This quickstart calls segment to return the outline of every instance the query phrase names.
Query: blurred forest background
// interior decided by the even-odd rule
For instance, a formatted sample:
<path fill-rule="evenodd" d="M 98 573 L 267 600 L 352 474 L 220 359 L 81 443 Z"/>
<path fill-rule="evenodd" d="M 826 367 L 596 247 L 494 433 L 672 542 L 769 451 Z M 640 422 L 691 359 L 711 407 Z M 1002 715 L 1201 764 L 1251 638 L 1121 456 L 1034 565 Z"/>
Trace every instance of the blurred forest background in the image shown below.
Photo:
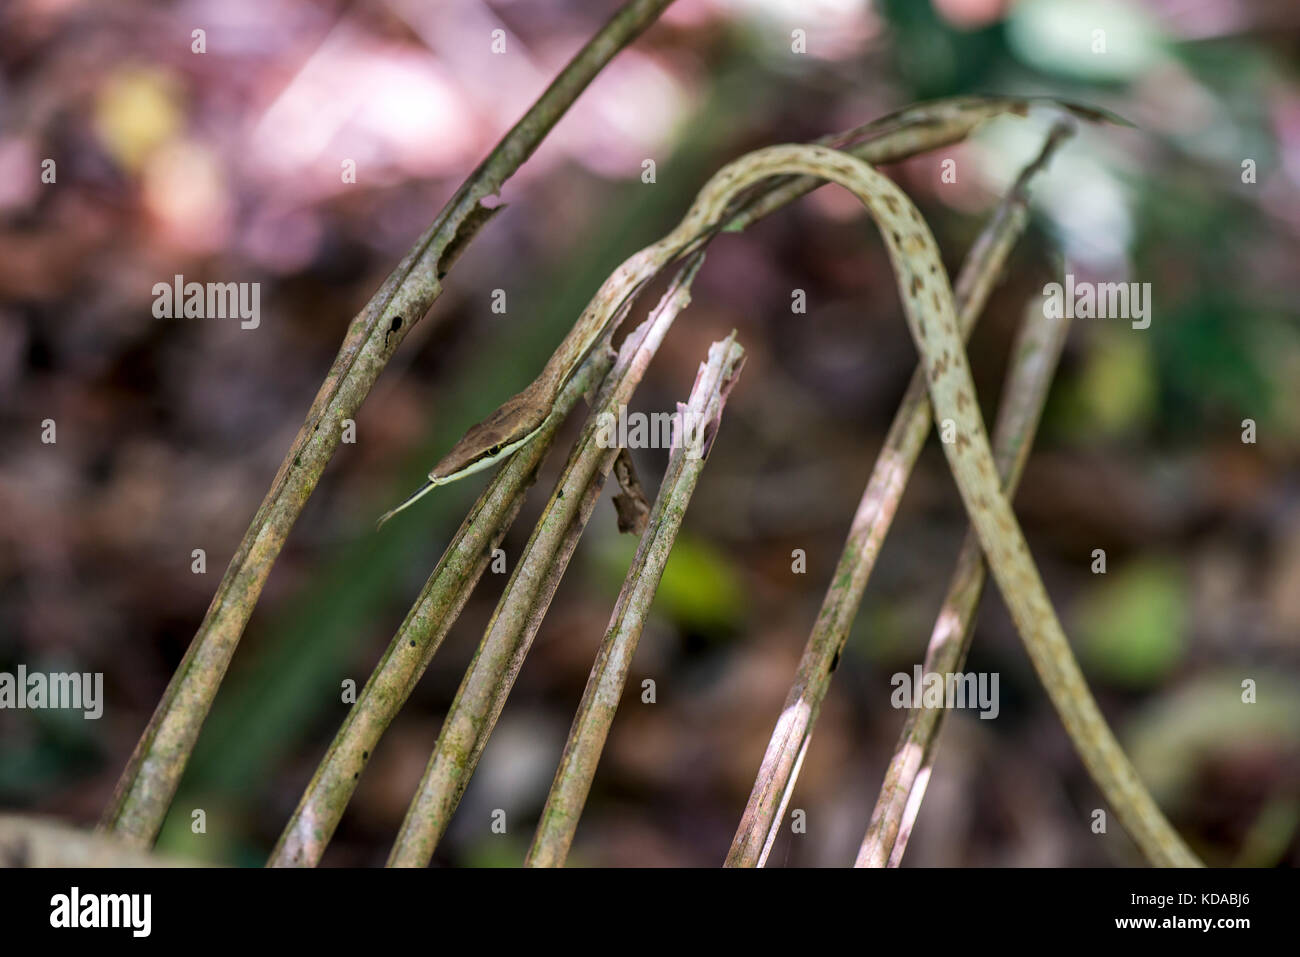
<path fill-rule="evenodd" d="M 1077 318 L 1016 504 L 1038 563 L 1103 710 L 1173 822 L 1210 864 L 1296 865 L 1300 854 L 1300 6 L 1286 0 L 877 0 L 682 0 L 603 72 L 501 194 L 508 207 L 474 241 L 361 410 L 355 445 L 342 445 L 282 553 L 205 727 L 159 848 L 234 865 L 261 865 L 345 713 L 340 682 L 364 682 L 484 480 L 442 489 L 377 534 L 373 526 L 462 431 L 531 379 L 610 269 L 674 225 L 710 172 L 743 151 L 847 128 L 919 100 L 974 92 L 1057 95 L 1107 107 L 1137 126 L 1081 129 L 1034 186 L 1033 222 L 970 345 L 986 417 L 992 418 L 1013 329 L 1059 274 L 1153 284 L 1152 325 Z M 618 4 L 569 0 L 219 0 L 174 3 L 7 0 L 0 20 L 0 669 L 103 671 L 107 707 L 99 722 L 58 711 L 0 712 L 0 806 L 94 824 L 354 316 L 465 176 Z M 827 188 L 742 234 L 720 238 L 633 408 L 658 412 L 685 398 L 708 343 L 736 327 L 749 356 L 661 589 L 569 860 L 574 865 L 716 865 L 722 862 L 885 430 L 916 362 L 880 238 L 846 192 Z M 1099 837 L 1088 828 L 1099 799 L 1036 679 L 994 588 L 988 588 L 967 669 L 1001 674 L 999 720 L 952 713 L 906 865 L 1110 865 L 1139 861 L 1117 822 Z M 967 523 L 934 435 L 908 489 L 834 680 L 790 806 L 807 811 L 808 834 L 777 838 L 773 866 L 852 863 L 904 714 L 889 707 L 890 676 L 919 662 Z M 435 863 L 446 865 L 520 864 L 635 542 L 600 504 Z M 371 763 L 323 863 L 381 865 L 506 576 L 488 574 Z M 984 219 L 1040 142 L 1050 117 L 994 121 L 969 142 L 888 168 L 926 215 L 954 274 Z M 153 317 L 151 286 L 180 272 L 188 281 L 261 282 L 262 323 Z M 579 423 L 572 420 L 503 547 L 514 561 Z M 637 452 L 641 477 L 652 495 L 667 455 Z M 191 808 L 207 809 L 208 834 L 190 834 Z M 645 676 L 659 684 L 654 706 L 634 694 Z M 509 833 L 490 833 L 491 809 L 507 810 Z M 944 158 L 957 159 L 958 183 L 939 185 Z M 808 291 L 808 315 L 790 314 L 794 288 Z M 1240 703 L 1243 679 L 1258 682 L 1258 704 Z M 1091 574 L 1092 549 L 1106 549 L 1108 573 Z M 42 159 L 57 160 L 57 184 L 40 182 Z M 506 31 L 507 55 L 490 54 L 492 30 Z M 791 30 L 806 30 L 807 54 L 791 53 Z M 791 574 L 794 548 L 807 550 L 807 574 Z M 45 418 L 57 420 L 57 445 L 39 440 Z M 192 29 L 206 29 L 207 53 L 191 53 Z M 206 575 L 191 572 L 193 548 L 207 551 Z M 492 313 L 492 289 L 506 290 L 507 314 Z M 640 181 L 645 158 L 657 161 L 656 183 Z"/>

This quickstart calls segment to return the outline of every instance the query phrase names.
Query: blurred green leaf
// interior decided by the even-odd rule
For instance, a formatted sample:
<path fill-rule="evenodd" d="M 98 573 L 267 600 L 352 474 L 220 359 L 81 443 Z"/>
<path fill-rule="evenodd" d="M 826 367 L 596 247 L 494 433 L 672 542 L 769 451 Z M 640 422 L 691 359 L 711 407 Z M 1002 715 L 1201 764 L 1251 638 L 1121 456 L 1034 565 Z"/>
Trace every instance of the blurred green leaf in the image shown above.
<path fill-rule="evenodd" d="M 939 17 L 930 3 L 916 0 L 882 0 L 879 8 L 892 29 L 891 49 L 900 75 L 914 90 L 916 99 L 929 99 L 953 95 L 979 88 L 1004 53 L 999 31 L 995 26 L 979 30 L 958 30 Z"/>
<path fill-rule="evenodd" d="M 1164 38 L 1138 5 L 1107 0 L 1023 0 L 1011 7 L 1007 22 L 1009 46 L 1024 62 L 1047 73 L 1103 82 L 1129 80 L 1149 69 L 1166 54 Z"/>
<path fill-rule="evenodd" d="M 464 865 L 468 867 L 481 868 L 518 868 L 526 856 L 529 846 L 520 838 L 508 837 L 504 835 L 494 835 L 482 839 L 474 843 L 467 852 Z"/>
<path fill-rule="evenodd" d="M 1119 683 L 1142 686 L 1156 682 L 1178 663 L 1184 651 L 1189 599 L 1185 577 L 1181 568 L 1175 561 L 1163 559 L 1141 559 L 1098 578 L 1097 584 L 1076 603 L 1073 616 L 1079 647 L 1091 672 Z"/>
<path fill-rule="evenodd" d="M 1136 768 L 1162 803 L 1177 801 L 1194 792 L 1193 780 L 1201 764 L 1215 753 L 1239 753 L 1247 749 L 1276 749 L 1280 755 L 1300 747 L 1300 687 L 1293 678 L 1266 667 L 1244 669 L 1239 666 L 1223 672 L 1206 675 L 1172 693 L 1161 694 L 1126 730 L 1122 740 Z M 1256 683 L 1256 702 L 1243 702 L 1242 681 L 1249 679 Z"/>
<path fill-rule="evenodd" d="M 713 633 L 736 628 L 742 622 L 746 600 L 741 578 L 730 560 L 705 542 L 682 532 L 675 543 L 656 594 L 655 609 L 691 631 Z M 620 589 L 635 552 L 637 540 L 630 536 L 620 536 L 600 549 L 598 560 L 612 593 Z"/>
<path fill-rule="evenodd" d="M 1187 303 L 1183 309 L 1170 316 L 1165 328 L 1159 330 L 1156 339 L 1162 381 L 1176 406 L 1167 418 L 1177 422 L 1179 407 L 1196 409 L 1195 424 L 1227 417 L 1234 420 L 1247 415 L 1262 421 L 1269 420 L 1274 392 L 1255 352 L 1268 350 L 1267 344 L 1255 345 L 1251 340 L 1258 337 L 1262 319 L 1241 316 L 1239 303 L 1234 309 L 1207 293 L 1206 297 Z M 1283 338 L 1275 332 L 1270 341 L 1277 344 Z"/>
<path fill-rule="evenodd" d="M 1248 831 L 1234 866 L 1249 867 L 1273 867 L 1278 865 L 1300 826 L 1300 801 L 1293 798 L 1282 797 L 1265 804 Z"/>
<path fill-rule="evenodd" d="M 1155 362 L 1150 349 L 1150 338 L 1141 332 L 1125 328 L 1103 329 L 1090 341 L 1082 368 L 1074 378 L 1061 385 L 1057 413 L 1062 427 L 1074 433 L 1112 436 L 1138 431 L 1149 422 L 1156 407 L 1157 389 Z"/>

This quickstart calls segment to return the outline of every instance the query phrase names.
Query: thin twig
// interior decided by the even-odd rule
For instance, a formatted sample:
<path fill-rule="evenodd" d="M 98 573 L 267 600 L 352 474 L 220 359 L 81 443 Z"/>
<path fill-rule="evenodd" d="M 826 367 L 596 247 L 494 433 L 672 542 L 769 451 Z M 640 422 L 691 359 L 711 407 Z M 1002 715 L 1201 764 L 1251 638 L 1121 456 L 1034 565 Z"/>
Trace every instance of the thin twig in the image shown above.
<path fill-rule="evenodd" d="M 276 558 L 341 439 L 341 422 L 354 416 L 379 375 L 412 326 L 425 315 L 442 291 L 441 280 L 471 237 L 493 215 L 479 201 L 497 193 L 610 59 L 649 26 L 672 0 L 631 0 L 579 51 L 550 86 L 451 198 L 426 232 L 351 323 L 342 346 L 302 426 L 228 568 L 199 629 L 124 770 L 99 826 L 143 847 L 152 844 L 163 821 L 204 720 Z"/>
<path fill-rule="evenodd" d="M 798 757 L 806 748 L 829 684 L 877 557 L 913 467 L 931 427 L 932 408 L 922 370 L 917 367 L 891 425 L 855 516 L 844 548 L 773 735 L 770 740 L 726 862 L 727 866 L 763 866 L 794 786 Z M 1027 184 L 1071 132 L 1065 125 L 1054 126 L 1039 156 L 1022 173 L 976 241 L 960 273 L 955 290 L 960 334 L 968 338 L 994 284 L 999 280 L 1008 255 L 1027 223 Z"/>
<path fill-rule="evenodd" d="M 678 404 L 679 423 L 693 422 L 701 441 L 698 448 L 683 440 L 674 445 L 660 491 L 619 595 L 607 631 L 592 668 L 526 862 L 528 866 L 561 866 L 566 858 L 612 721 L 620 702 L 633 655 L 685 513 L 717 429 L 724 404 L 743 366 L 743 350 L 735 341 L 735 334 L 711 347 L 706 364 L 702 364 L 687 405 Z"/>
<path fill-rule="evenodd" d="M 617 416 L 619 405 L 626 405 L 676 316 L 689 302 L 689 288 L 703 257 L 698 253 L 687 262 L 649 318 L 627 337 L 595 403 L 582 433 L 510 579 L 448 713 L 416 795 L 411 803 L 388 862 L 390 866 L 427 866 L 475 768 L 598 497 L 619 450 L 615 447 L 603 448 L 596 439 L 602 416 Z"/>
<path fill-rule="evenodd" d="M 357 781 L 380 739 L 409 696 L 459 614 L 521 506 L 552 443 L 560 423 L 583 394 L 599 382 L 609 370 L 613 356 L 606 350 L 594 350 L 591 358 L 563 391 L 554 416 L 540 436 L 508 461 L 493 478 L 458 530 L 353 706 L 303 794 L 268 861 L 268 866 L 316 866 L 352 797 Z"/>
<path fill-rule="evenodd" d="M 1053 98 L 977 96 L 963 96 L 914 105 L 846 131 L 822 137 L 817 142 L 846 151 L 874 165 L 893 163 L 935 149 L 962 141 L 984 122 L 1002 115 L 1024 116 L 1036 104 L 1061 110 L 1088 121 L 1130 125 L 1119 117 L 1088 107 Z M 825 179 L 807 176 L 783 176 L 765 183 L 737 206 L 735 216 L 725 227 L 726 232 L 740 230 L 773 211 L 827 184 Z"/>
<path fill-rule="evenodd" d="M 548 414 L 554 400 L 553 383 L 568 378 L 591 348 L 611 335 L 619 315 L 609 308 L 627 298 L 695 237 L 728 219 L 730 204 L 748 188 L 770 176 L 791 173 L 819 176 L 843 185 L 862 203 L 879 227 L 891 260 L 911 338 L 920 355 L 935 418 L 954 425 L 954 441 L 944 443 L 945 457 L 1000 592 L 1038 674 L 1079 755 L 1120 820 L 1154 865 L 1191 867 L 1200 864 L 1155 803 L 1097 707 L 1054 610 L 1015 515 L 997 477 L 992 449 L 979 411 L 956 304 L 934 237 L 913 202 L 895 183 L 858 158 L 824 145 L 777 145 L 754 151 L 722 167 L 701 189 L 678 227 L 616 268 L 548 362 L 539 379 L 487 419 L 499 436 L 505 421 L 531 426 L 539 409 Z M 410 808 L 389 863 L 416 865 L 426 863 L 466 783 L 465 766 L 474 766 L 550 599 L 555 574 L 549 570 L 556 547 L 573 515 L 573 506 L 557 506 L 554 498 L 533 536 L 533 543 L 511 582 L 528 588 L 520 602 L 501 604 L 510 614 L 495 619 L 447 720 L 419 793 Z M 587 469 L 585 447 L 571 460 L 578 494 L 588 487 L 599 461 L 605 475 L 615 455 L 602 456 Z M 485 442 L 478 425 L 452 454 L 478 455 Z"/>
<path fill-rule="evenodd" d="M 1070 323 L 1068 318 L 1026 312 L 1016 339 L 997 418 L 993 441 L 996 466 L 1008 498 L 1013 496 L 1030 449 Z M 919 707 L 908 712 L 855 864 L 861 867 L 898 866 L 928 782 L 935 746 L 944 718 L 944 709 Z M 977 537 L 968 531 L 925 654 L 924 673 L 946 674 L 959 672 L 966 657 L 987 570 Z"/>
<path fill-rule="evenodd" d="M 54 820 L 14 814 L 2 814 L 0 818 L 0 867 L 25 868 L 145 868 L 202 866 L 200 862 L 146 852 L 119 838 L 91 832 Z"/>

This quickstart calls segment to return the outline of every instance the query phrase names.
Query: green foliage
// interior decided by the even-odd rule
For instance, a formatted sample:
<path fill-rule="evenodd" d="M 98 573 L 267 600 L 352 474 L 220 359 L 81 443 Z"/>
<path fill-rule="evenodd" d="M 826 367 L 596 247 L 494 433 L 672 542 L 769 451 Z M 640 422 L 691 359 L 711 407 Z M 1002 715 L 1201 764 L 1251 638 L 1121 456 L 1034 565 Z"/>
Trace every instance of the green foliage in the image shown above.
<path fill-rule="evenodd" d="M 1116 683 L 1139 687 L 1155 684 L 1180 662 L 1186 645 L 1189 599 L 1187 583 L 1179 563 L 1164 559 L 1139 559 L 1098 577 L 1096 585 L 1074 605 L 1075 636 L 1090 672 Z"/>
<path fill-rule="evenodd" d="M 1004 51 L 999 29 L 993 28 L 971 31 L 956 29 L 938 16 L 929 2 L 910 0 L 884 0 L 880 8 L 892 27 L 892 51 L 898 73 L 915 91 L 919 100 L 955 95 L 981 86 Z"/>
<path fill-rule="evenodd" d="M 723 633 L 742 626 L 747 602 L 746 590 L 739 572 L 728 558 L 705 541 L 684 533 L 679 536 L 668 561 L 655 600 L 655 609 L 685 629 L 698 633 L 711 634 Z M 631 536 L 621 536 L 600 549 L 598 559 L 601 574 L 612 594 L 617 595 L 636 548 L 636 539 Z"/>

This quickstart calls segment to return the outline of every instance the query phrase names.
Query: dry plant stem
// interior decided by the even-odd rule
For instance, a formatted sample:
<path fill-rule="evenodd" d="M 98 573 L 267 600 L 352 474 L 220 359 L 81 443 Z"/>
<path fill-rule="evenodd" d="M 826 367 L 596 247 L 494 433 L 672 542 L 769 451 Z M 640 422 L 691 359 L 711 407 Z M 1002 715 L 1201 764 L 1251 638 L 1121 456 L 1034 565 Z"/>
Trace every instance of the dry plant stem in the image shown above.
<path fill-rule="evenodd" d="M 400 320 L 403 311 L 420 317 L 441 291 L 439 281 L 462 249 L 492 214 L 476 203 L 499 188 L 590 77 L 616 51 L 611 45 L 642 30 L 654 4 L 632 4 L 583 52 L 444 209 L 439 218 L 356 319 L 304 425 L 229 568 L 197 634 L 125 770 L 100 826 L 146 845 L 155 837 L 211 702 L 278 552 L 337 444 L 337 428 L 321 429 L 322 423 L 338 423 L 352 415 L 411 325 Z M 984 120 L 1005 113 L 1024 113 L 1027 101 L 1001 98 L 965 98 L 912 108 L 835 138 L 838 142 L 869 140 L 854 147 L 858 154 L 877 162 L 891 161 L 960 140 Z M 739 229 L 821 184 L 815 179 L 799 176 L 757 193 L 758 204 L 741 210 L 728 228 Z"/>
<path fill-rule="evenodd" d="M 915 155 L 962 141 L 984 122 L 1003 115 L 1025 116 L 1034 104 L 1054 107 L 1093 122 L 1124 122 L 1092 109 L 1060 100 L 982 96 L 964 96 L 911 106 L 853 129 L 821 138 L 818 143 L 846 151 L 874 165 L 897 162 Z M 742 230 L 756 220 L 826 184 L 826 180 L 808 176 L 783 176 L 765 182 L 739 204 L 725 228 L 728 232 Z"/>
<path fill-rule="evenodd" d="M 795 172 L 831 179 L 853 192 L 878 222 L 898 278 L 909 330 L 922 359 L 935 420 L 953 424 L 954 442 L 944 442 L 944 453 L 989 565 L 1032 662 L 1086 767 L 1126 828 L 1152 864 L 1190 866 L 1199 863 L 1161 813 L 1097 709 L 1040 578 L 1018 522 L 1002 491 L 975 395 L 952 294 L 933 236 L 906 194 L 858 158 L 825 147 L 775 147 L 756 151 L 721 170 L 702 190 L 682 227 L 726 203 L 729 197 L 765 175 Z M 811 703 L 799 700 L 780 719 L 783 726 L 807 722 Z M 747 851 L 744 819 L 731 857 L 741 858 Z M 824 693 L 830 668 L 816 678 Z M 756 860 L 763 845 L 761 838 L 753 846 Z M 842 636 L 847 628 L 828 631 Z"/>
<path fill-rule="evenodd" d="M 1024 467 L 1069 326 L 1068 318 L 1048 316 L 1027 312 L 1015 343 L 992 442 L 998 472 L 1008 498 L 1012 497 Z M 944 718 L 942 708 L 909 709 L 856 861 L 856 867 L 897 866 L 908 837 L 902 832 L 906 815 L 916 816 L 935 743 Z M 959 672 L 966 655 L 987 570 L 976 536 L 967 534 L 947 593 L 935 623 L 925 657 L 924 672 L 943 674 Z"/>
<path fill-rule="evenodd" d="M 995 579 L 1038 674 L 1085 765 L 1131 835 L 1154 864 L 1193 864 L 1197 861 L 1158 810 L 1097 709 L 1054 612 L 1011 507 L 1002 492 L 990 446 L 978 408 L 952 294 L 934 238 L 910 199 L 895 184 L 858 158 L 822 145 L 785 145 L 755 151 L 725 166 L 707 182 L 681 222 L 667 236 L 626 260 L 608 279 L 533 384 L 488 417 L 492 433 L 485 436 L 483 423 L 470 430 L 448 457 L 465 462 L 485 452 L 496 435 L 515 434 L 553 404 L 556 386 L 575 372 L 588 350 L 612 332 L 610 303 L 620 303 L 699 236 L 728 221 L 734 199 L 763 178 L 787 174 L 818 176 L 845 186 L 863 203 L 878 224 L 897 277 L 910 332 L 921 357 L 935 418 L 953 426 L 954 441 L 944 444 L 944 453 Z M 452 730 L 453 752 L 471 741 L 480 729 L 471 720 Z M 445 826 L 446 801 L 437 798 L 427 808 L 437 830 Z M 432 849 L 398 847 L 397 858 L 425 862 Z M 426 798 L 423 790 L 407 820 L 417 815 Z M 796 712 L 808 706 L 796 701 Z"/>
<path fill-rule="evenodd" d="M 318 862 L 353 793 L 358 775 L 459 613 L 481 570 L 466 576 L 464 564 L 474 545 L 491 531 L 494 547 L 518 509 L 518 501 L 505 508 L 508 492 L 534 473 L 536 463 L 527 447 L 510 460 L 480 500 L 444 556 L 338 733 L 308 786 L 268 862 L 272 866 L 313 866 Z M 912 107 L 827 140 L 852 145 L 855 153 L 873 162 L 892 162 L 963 139 L 980 123 L 1004 113 L 1024 114 L 1028 101 L 1002 98 L 960 98 Z M 813 177 L 783 177 L 758 183 L 747 204 L 740 204 L 727 228 L 737 231 L 825 183 Z M 534 442 L 544 447 L 551 440 L 549 432 Z M 415 654 L 407 652 L 411 639 L 417 642 Z M 591 381 L 597 381 L 608 367 L 607 362 Z M 701 238 L 706 242 L 717 234 L 715 229 Z M 628 297 L 621 306 L 625 311 L 633 301 Z M 463 540 L 474 529 L 472 542 Z"/>
<path fill-rule="evenodd" d="M 353 417 L 378 376 L 411 327 L 424 316 L 442 291 L 440 282 L 457 255 L 492 213 L 480 207 L 480 200 L 497 193 L 605 64 L 656 19 L 671 0 L 631 0 L 585 45 L 536 102 L 459 189 L 410 252 L 351 323 L 342 346 L 298 434 L 228 568 L 199 629 L 125 768 L 99 826 L 141 846 L 150 846 L 159 831 L 201 727 L 271 569 L 291 529 L 339 443 L 342 420 Z"/>
<path fill-rule="evenodd" d="M 198 866 L 198 863 L 146 852 L 115 837 L 88 832 L 57 821 L 21 815 L 0 814 L 0 867 L 27 868 L 146 868 Z"/>
<path fill-rule="evenodd" d="M 912 468 L 930 431 L 932 409 L 921 368 L 914 373 L 889 430 L 853 520 L 850 532 L 816 623 L 806 645 L 780 719 L 771 738 L 727 859 L 728 866 L 762 866 L 770 849 L 797 776 L 798 756 L 805 750 L 822 703 L 880 549 L 895 514 Z M 1069 134 L 1067 127 L 1059 126 L 1052 131 L 1038 157 L 1021 174 L 975 242 L 957 279 L 956 300 L 961 336 L 967 339 L 1027 222 L 1028 184 Z"/>
<path fill-rule="evenodd" d="M 268 866 L 316 866 L 351 799 L 359 777 L 384 732 L 400 710 L 452 626 L 520 508 L 560 424 L 579 398 L 602 379 L 612 365 L 612 355 L 598 349 L 565 389 L 555 415 L 537 440 L 508 460 L 491 481 L 462 524 L 360 694 L 309 783 L 269 859 Z"/>
<path fill-rule="evenodd" d="M 593 407 L 582 434 L 518 562 L 444 722 L 426 770 L 389 857 L 388 866 L 426 866 L 455 809 L 491 733 L 617 455 L 618 448 L 601 448 L 596 441 L 597 424 L 602 414 L 616 415 L 619 405 L 626 404 L 675 317 L 689 303 L 689 287 L 703 258 L 698 253 L 685 265 L 646 322 L 627 337 Z"/>
<path fill-rule="evenodd" d="M 630 665 L 667 561 L 709 450 L 704 446 L 693 452 L 684 441 L 673 448 L 659 493 L 621 591 L 575 718 L 525 865 L 545 867 L 563 866 L 612 722 L 621 699 Z M 699 372 L 687 405 L 678 404 L 678 412 L 697 418 L 708 443 L 713 441 L 727 397 L 743 366 L 743 349 L 734 341 L 734 332 L 729 339 L 714 344 Z"/>
<path fill-rule="evenodd" d="M 1035 667 L 1088 770 L 1148 858 L 1157 864 L 1190 864 L 1196 862 L 1148 794 L 1096 708 L 1048 598 L 1014 514 L 1001 489 L 987 435 L 979 414 L 952 295 L 933 236 L 910 200 L 892 182 L 856 157 L 824 146 L 790 145 L 755 151 L 722 168 L 703 188 L 681 222 L 668 235 L 628 259 L 608 278 L 532 385 L 470 430 L 430 474 L 485 456 L 501 436 L 532 435 L 537 418 L 549 414 L 560 385 L 569 378 L 595 343 L 611 334 L 618 306 L 669 261 L 731 218 L 732 203 L 750 187 L 770 176 L 796 174 L 822 177 L 845 186 L 868 208 L 879 225 L 898 279 L 909 329 L 921 356 L 934 416 L 954 428 L 955 442 L 945 443 L 944 452 L 989 564 Z M 437 794 L 450 794 L 452 807 L 464 782 L 457 780 L 449 787 L 436 783 L 426 812 L 435 818 L 428 830 L 440 832 L 449 803 Z M 427 861 L 432 850 L 422 833 L 415 833 L 414 849 L 400 840 L 393 856 L 399 861 Z M 479 735 L 482 725 L 453 729 L 453 752 Z M 810 705 L 798 700 L 781 724 L 806 723 Z M 732 857 L 744 859 L 746 834 L 744 821 Z M 429 797 L 424 788 L 407 817 L 409 824 Z M 763 843 L 752 849 L 757 859 Z"/>
<path fill-rule="evenodd" d="M 1027 393 L 1037 387 L 1030 374 L 1012 384 L 1012 392 L 1007 401 L 1012 409 L 1004 432 L 1000 420 L 995 439 L 996 445 L 1013 449 L 1008 455 L 1015 455 L 1008 489 L 1013 490 L 1024 467 L 1045 396 L 1036 403 L 1026 395 L 1019 394 L 1022 388 Z M 922 766 L 912 785 L 887 866 L 899 867 L 928 784 L 943 718 L 942 713 L 922 745 Z M 977 604 L 987 571 L 978 542 L 973 532 L 968 532 L 948 596 L 955 609 L 962 603 Z M 1026 348 L 1042 348 L 1042 356 L 1038 360 L 1054 366 L 1068 330 L 1063 320 L 1044 320 L 1041 335 L 1032 329 L 1026 331 Z M 961 670 L 970 645 L 974 616 L 973 606 L 962 626 L 964 632 L 953 670 Z M 1050 385 L 1051 369 L 1044 369 L 1047 378 L 1042 387 L 1044 394 Z M 1003 462 L 999 460 L 999 468 L 1005 483 L 1007 474 Z M 1023 433 L 1023 439 L 1016 439 L 1016 433 Z"/>

